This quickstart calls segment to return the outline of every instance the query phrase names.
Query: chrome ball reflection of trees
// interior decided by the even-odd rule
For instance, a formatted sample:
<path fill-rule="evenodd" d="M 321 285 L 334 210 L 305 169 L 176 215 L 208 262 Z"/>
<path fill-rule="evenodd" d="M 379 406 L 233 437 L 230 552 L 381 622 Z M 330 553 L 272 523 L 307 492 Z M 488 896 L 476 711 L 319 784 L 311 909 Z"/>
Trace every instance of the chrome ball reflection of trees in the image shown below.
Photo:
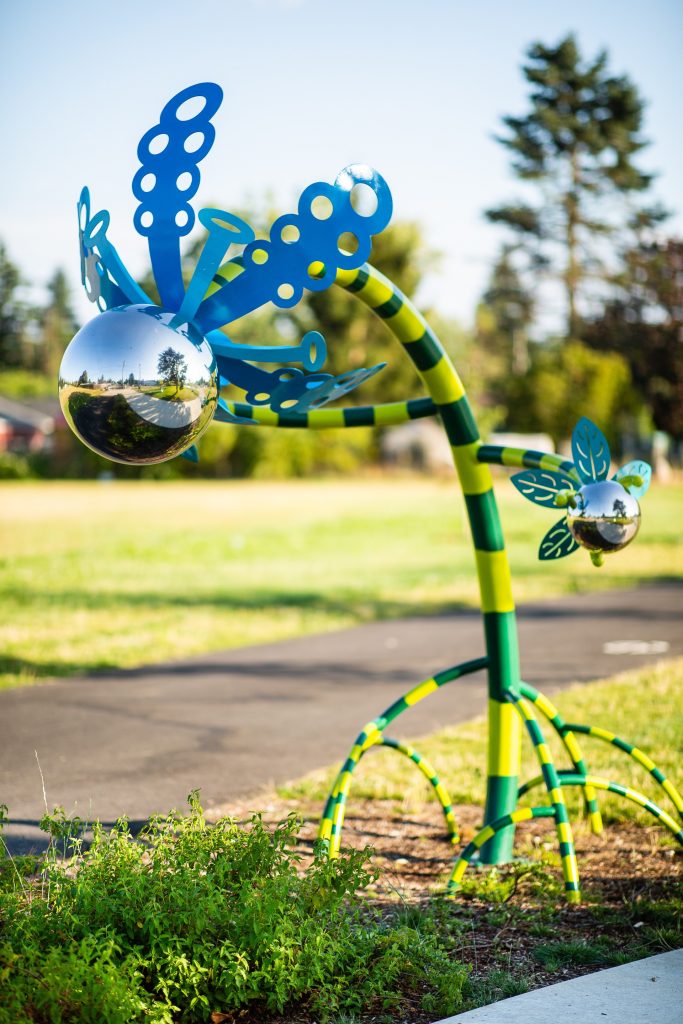
<path fill-rule="evenodd" d="M 197 441 L 212 419 L 218 398 L 218 385 L 215 359 L 208 343 L 192 324 L 174 322 L 174 314 L 156 306 L 142 304 L 115 308 L 100 314 L 84 326 L 72 340 L 63 357 L 59 377 L 59 398 L 65 418 L 82 441 L 95 452 L 117 462 L 136 465 L 163 462 L 181 454 Z"/>
<path fill-rule="evenodd" d="M 576 541 L 590 551 L 608 553 L 620 550 L 633 540 L 640 526 L 640 508 L 636 499 L 616 480 L 605 480 L 586 484 L 577 491 L 573 499 L 574 505 L 567 508 L 567 524 Z"/>

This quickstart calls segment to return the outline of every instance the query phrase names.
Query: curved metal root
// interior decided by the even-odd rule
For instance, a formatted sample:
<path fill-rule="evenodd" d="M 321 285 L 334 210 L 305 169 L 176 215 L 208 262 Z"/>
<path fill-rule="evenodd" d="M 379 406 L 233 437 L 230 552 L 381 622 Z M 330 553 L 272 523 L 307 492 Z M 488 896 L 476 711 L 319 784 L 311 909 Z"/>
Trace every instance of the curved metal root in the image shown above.
<path fill-rule="evenodd" d="M 671 816 L 643 794 L 631 788 L 601 777 L 568 772 L 562 772 L 559 776 L 560 786 L 567 786 L 590 787 L 619 795 L 643 808 L 659 820 L 674 836 L 679 843 L 683 846 L 683 830 Z M 539 775 L 525 784 L 519 791 L 527 792 L 543 783 L 543 777 Z"/>
<path fill-rule="evenodd" d="M 447 885 L 448 892 L 453 895 L 459 887 L 468 866 L 477 851 L 494 835 L 501 830 L 512 825 L 534 818 L 549 817 L 555 817 L 555 808 L 547 806 L 530 808 L 520 808 L 513 812 L 497 819 L 490 824 L 481 829 L 456 860 Z M 579 896 L 578 891 L 572 894 L 567 893 L 567 898 L 572 901 L 578 902 Z"/>
<path fill-rule="evenodd" d="M 574 727 L 566 724 L 553 703 L 544 695 L 528 684 L 522 682 L 519 687 L 521 694 L 532 702 L 552 725 L 562 742 L 577 774 L 588 775 L 588 769 L 583 759 L 582 753 L 573 731 Z M 595 790 L 588 785 L 583 791 L 586 813 L 589 819 L 592 831 L 597 835 L 601 834 L 603 830 L 603 824 Z M 518 791 L 518 797 L 522 795 L 523 787 Z"/>
<path fill-rule="evenodd" d="M 421 701 L 444 685 L 464 676 L 482 670 L 488 666 L 488 657 L 481 657 L 449 668 L 420 683 L 389 706 L 382 714 L 366 725 L 357 738 L 332 787 L 325 806 L 319 829 L 318 837 L 325 844 L 330 857 L 338 856 L 345 813 L 345 808 L 353 772 L 363 754 L 374 745 L 390 745 L 414 761 L 432 785 L 443 808 L 449 834 L 453 842 L 457 840 L 457 829 L 449 796 L 431 766 L 408 745 L 384 738 L 383 731 L 387 725 L 410 707 Z"/>
<path fill-rule="evenodd" d="M 647 754 L 636 746 L 627 742 L 609 731 L 598 727 L 572 723 L 567 723 L 564 727 L 568 730 L 600 739 L 618 748 L 627 754 L 649 772 L 669 797 L 681 818 L 683 819 L 683 797 Z M 579 774 L 587 774 L 583 772 Z"/>
<path fill-rule="evenodd" d="M 507 691 L 505 698 L 515 706 L 525 725 L 541 767 L 543 781 L 551 801 L 557 830 L 563 871 L 566 897 L 571 902 L 578 902 L 580 898 L 579 877 L 572 831 L 570 824 L 558 774 L 538 723 L 525 699 L 513 691 Z"/>
<path fill-rule="evenodd" d="M 415 763 L 432 787 L 442 808 L 450 841 L 456 844 L 459 840 L 459 833 L 450 797 L 448 793 L 431 764 L 426 758 L 421 755 L 409 744 L 384 736 L 377 745 L 383 745 L 398 751 Z"/>

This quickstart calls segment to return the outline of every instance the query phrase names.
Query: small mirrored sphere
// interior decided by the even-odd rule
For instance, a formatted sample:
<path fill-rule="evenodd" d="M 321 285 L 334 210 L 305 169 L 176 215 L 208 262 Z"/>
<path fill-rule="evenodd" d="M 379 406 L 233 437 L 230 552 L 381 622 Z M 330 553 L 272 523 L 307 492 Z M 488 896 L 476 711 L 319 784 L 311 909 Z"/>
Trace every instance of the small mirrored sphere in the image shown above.
<path fill-rule="evenodd" d="M 584 485 L 576 494 L 576 508 L 567 508 L 567 524 L 576 541 L 590 551 L 609 553 L 620 550 L 633 540 L 640 526 L 640 510 L 637 500 L 617 481 L 601 481 Z"/>
<path fill-rule="evenodd" d="M 78 437 L 96 453 L 116 462 L 138 465 L 162 462 L 178 456 L 197 441 L 212 419 L 217 404 L 218 388 L 216 362 L 210 345 L 192 324 L 171 325 L 174 314 L 157 306 L 141 304 L 114 308 L 95 317 L 76 334 L 64 354 L 59 375 L 59 399 L 65 418 Z"/>

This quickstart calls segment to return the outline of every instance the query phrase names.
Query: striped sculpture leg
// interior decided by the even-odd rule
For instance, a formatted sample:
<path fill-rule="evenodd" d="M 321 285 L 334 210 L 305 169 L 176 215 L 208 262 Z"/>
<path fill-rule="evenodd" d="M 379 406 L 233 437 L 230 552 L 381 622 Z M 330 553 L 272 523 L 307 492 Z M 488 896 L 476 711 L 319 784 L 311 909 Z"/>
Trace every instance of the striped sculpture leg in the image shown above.
<path fill-rule="evenodd" d="M 543 781 L 552 803 L 558 836 L 566 896 L 569 902 L 579 902 L 580 898 L 579 879 L 572 830 L 570 824 L 558 774 L 542 732 L 526 700 L 510 690 L 507 698 L 517 711 L 525 725 L 541 767 Z"/>
<path fill-rule="evenodd" d="M 412 746 L 381 735 L 371 722 L 359 736 L 335 781 L 326 805 L 320 830 L 319 837 L 328 843 L 328 854 L 332 859 L 339 855 L 345 813 L 353 772 L 364 754 L 374 747 L 383 746 L 396 750 L 412 761 L 419 769 L 433 788 L 442 808 L 450 841 L 454 843 L 459 840 L 457 825 L 450 797 L 431 764 L 416 751 Z"/>
<path fill-rule="evenodd" d="M 431 766 L 419 763 L 408 751 L 408 747 L 393 740 L 385 740 L 383 733 L 387 726 L 401 714 L 445 685 L 459 678 L 486 668 L 489 661 L 485 656 L 451 667 L 420 683 L 393 703 L 375 719 L 366 725 L 357 738 L 332 787 L 325 806 L 319 830 L 319 839 L 326 843 L 330 856 L 335 856 L 339 853 L 346 803 L 354 770 L 365 752 L 373 746 L 384 744 L 393 747 L 411 758 L 429 778 L 441 803 L 450 836 L 457 832 L 450 799 Z"/>
<path fill-rule="evenodd" d="M 523 681 L 520 685 L 520 691 L 524 697 L 530 700 L 551 724 L 559 736 L 567 752 L 577 774 L 586 775 L 587 771 L 579 745 L 571 728 L 564 722 L 557 709 L 547 697 Z M 597 835 L 601 834 L 603 830 L 603 824 L 596 795 L 589 785 L 583 790 L 586 813 L 589 819 L 593 833 Z"/>
<path fill-rule="evenodd" d="M 564 728 L 569 731 L 582 734 L 599 739 L 612 745 L 626 753 L 650 773 L 671 800 L 679 815 L 683 820 L 683 798 L 671 782 L 656 765 L 648 755 L 637 747 L 620 738 L 611 732 L 597 727 L 571 723 L 567 723 Z"/>
<path fill-rule="evenodd" d="M 683 846 L 683 830 L 669 814 L 640 792 L 607 779 L 591 775 L 585 776 L 570 772 L 562 772 L 559 777 L 560 786 L 574 786 L 584 788 L 588 787 L 616 794 L 638 805 L 659 820 L 674 836 L 679 843 Z M 542 784 L 544 780 L 542 776 L 537 776 L 520 788 L 520 795 Z"/>
<path fill-rule="evenodd" d="M 459 840 L 459 834 L 450 796 L 430 762 L 409 744 L 384 736 L 375 746 L 382 745 L 396 750 L 412 761 L 420 770 L 433 789 L 442 809 L 450 841 L 456 844 Z"/>
<path fill-rule="evenodd" d="M 485 843 L 490 840 L 491 835 L 510 825 L 533 819 L 545 817 L 555 817 L 554 807 L 542 806 L 531 808 L 520 808 L 483 827 L 461 853 L 455 862 L 447 887 L 449 893 L 454 895 L 461 883 L 465 872 L 471 861 Z"/>

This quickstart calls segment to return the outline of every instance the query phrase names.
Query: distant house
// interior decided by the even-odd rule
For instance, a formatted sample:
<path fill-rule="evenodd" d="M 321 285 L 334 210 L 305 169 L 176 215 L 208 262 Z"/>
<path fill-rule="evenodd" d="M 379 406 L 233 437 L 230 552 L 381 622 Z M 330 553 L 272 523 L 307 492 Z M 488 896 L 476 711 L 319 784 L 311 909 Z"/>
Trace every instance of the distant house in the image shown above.
<path fill-rule="evenodd" d="M 52 450 L 56 432 L 67 426 L 57 399 L 11 399 L 0 395 L 0 452 L 8 451 L 19 454 L 27 454 Z"/>

